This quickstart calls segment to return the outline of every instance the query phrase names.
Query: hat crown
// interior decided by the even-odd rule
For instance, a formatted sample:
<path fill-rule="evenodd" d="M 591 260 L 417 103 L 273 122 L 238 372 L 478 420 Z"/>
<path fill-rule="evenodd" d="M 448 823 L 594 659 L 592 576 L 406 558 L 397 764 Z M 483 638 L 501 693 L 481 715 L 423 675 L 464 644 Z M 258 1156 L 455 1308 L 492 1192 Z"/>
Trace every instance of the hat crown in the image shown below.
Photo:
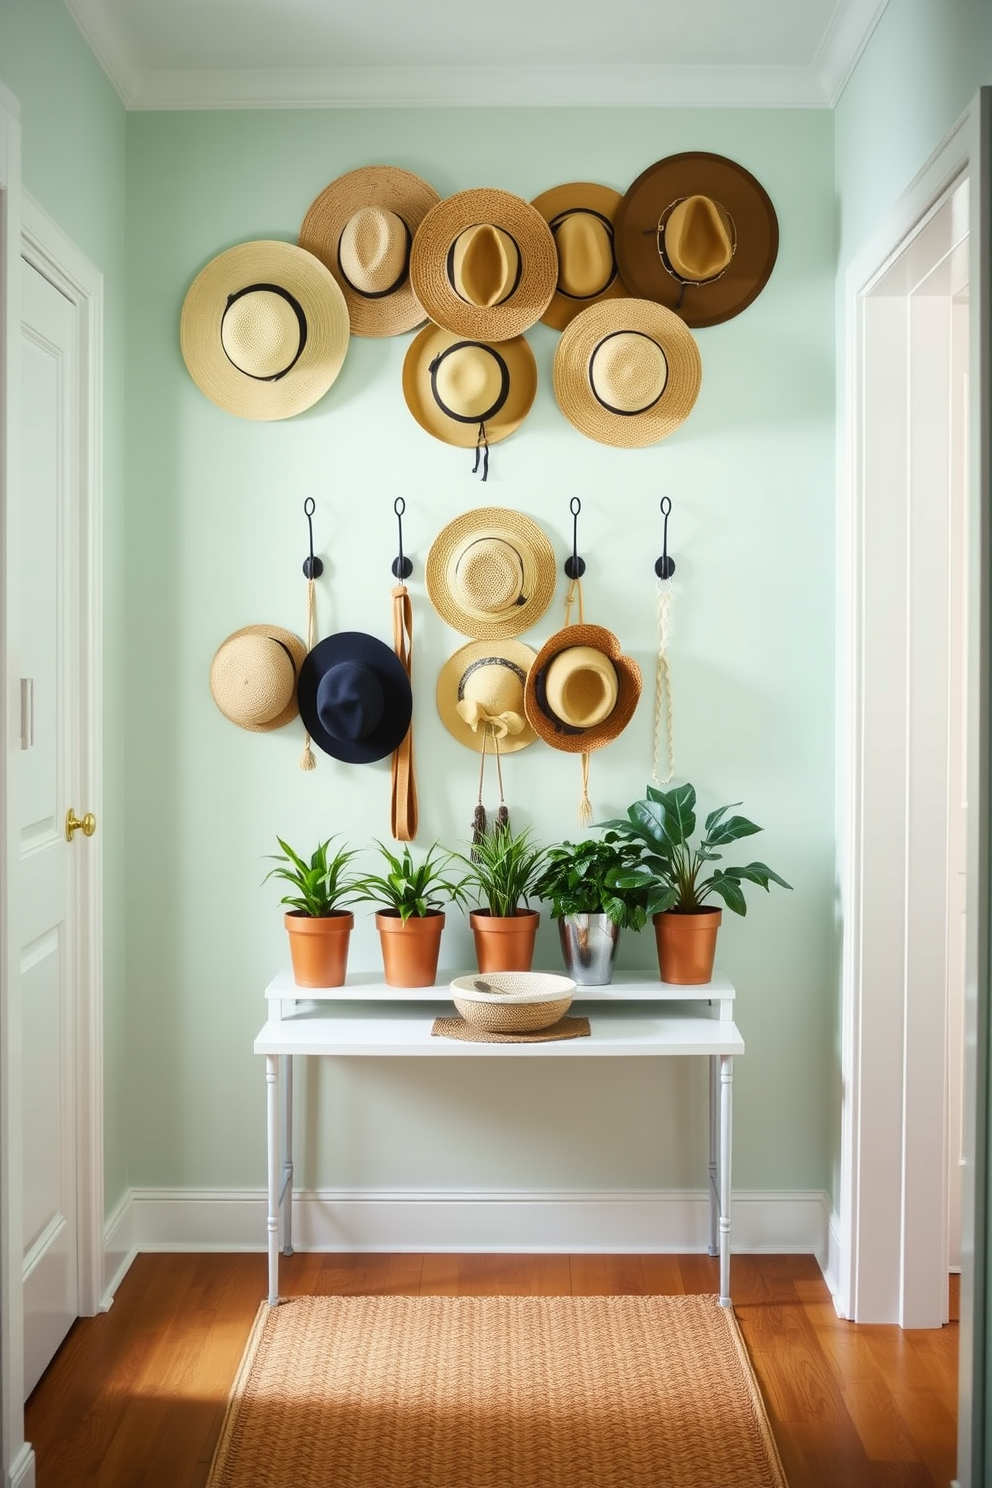
<path fill-rule="evenodd" d="M 523 602 L 524 570 L 520 553 L 504 539 L 497 537 L 485 537 L 470 543 L 459 556 L 454 575 L 454 582 L 459 598 L 465 607 L 483 614 L 496 615 L 509 610 Z"/>
<path fill-rule="evenodd" d="M 460 698 L 479 705 L 490 716 L 498 716 L 510 713 L 524 714 L 524 679 L 518 667 L 503 657 L 494 656 L 476 661 L 468 670 L 462 679 L 459 689 Z"/>
<path fill-rule="evenodd" d="M 363 663 L 355 661 L 341 661 L 327 669 L 319 679 L 314 706 L 321 723 L 331 737 L 354 744 L 368 737 L 382 720 L 385 703 L 381 684 L 374 670 Z"/>
<path fill-rule="evenodd" d="M 604 338 L 594 347 L 589 364 L 589 381 L 595 395 L 605 407 L 621 414 L 635 414 L 643 412 L 654 405 L 663 394 L 668 378 L 668 363 L 663 349 L 653 338 L 640 331 L 618 331 Z"/>
<path fill-rule="evenodd" d="M 456 293 L 467 303 L 481 309 L 487 309 L 502 303 L 512 295 L 520 279 L 521 261 L 518 246 L 508 232 L 490 223 L 474 224 L 461 232 L 454 241 L 449 257 L 449 277 Z"/>
<path fill-rule="evenodd" d="M 432 365 L 433 376 L 432 383 L 436 399 L 444 411 L 457 418 L 480 421 L 492 415 L 505 399 L 509 371 L 497 352 L 481 343 L 467 342 L 458 344 L 440 355 Z"/>
<path fill-rule="evenodd" d="M 289 293 L 274 286 L 253 285 L 230 297 L 222 316 L 220 335 L 224 352 L 233 365 L 248 376 L 262 380 L 275 379 L 287 371 L 298 358 L 305 336 L 305 318 L 301 306 Z"/>
<path fill-rule="evenodd" d="M 577 209 L 563 216 L 553 229 L 559 257 L 558 290 L 574 299 L 592 298 L 608 288 L 616 275 L 611 224 L 601 214 L 585 209 Z"/>
<path fill-rule="evenodd" d="M 255 634 L 231 637 L 218 651 L 211 667 L 210 680 L 213 696 L 222 713 L 230 720 L 244 727 L 259 727 L 278 717 L 289 705 L 295 693 L 296 677 L 293 660 L 287 648 L 275 638 Z"/>
<path fill-rule="evenodd" d="M 695 194 L 675 204 L 665 223 L 663 237 L 665 253 L 676 275 L 691 283 L 701 283 L 723 274 L 733 258 L 735 247 L 732 221 L 723 207 L 708 196 Z"/>
<path fill-rule="evenodd" d="M 345 223 L 338 245 L 338 257 L 341 270 L 349 284 L 359 293 L 367 296 L 384 295 L 394 290 L 407 277 L 410 242 L 410 236 L 405 223 L 397 214 L 382 206 L 372 205 L 357 210 Z"/>
<path fill-rule="evenodd" d="M 566 647 L 555 655 L 548 666 L 545 681 L 547 701 L 554 714 L 572 728 L 591 728 L 603 722 L 612 712 L 617 702 L 619 685 L 615 667 L 607 656 L 591 646 Z"/>

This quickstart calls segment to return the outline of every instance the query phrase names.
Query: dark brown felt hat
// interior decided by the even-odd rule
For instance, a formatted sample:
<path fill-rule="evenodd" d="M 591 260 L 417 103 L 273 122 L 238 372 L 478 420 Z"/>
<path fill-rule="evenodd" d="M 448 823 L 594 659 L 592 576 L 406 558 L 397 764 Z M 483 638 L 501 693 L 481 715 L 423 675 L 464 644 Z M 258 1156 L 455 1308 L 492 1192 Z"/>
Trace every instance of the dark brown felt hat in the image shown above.
<path fill-rule="evenodd" d="M 777 256 L 779 236 L 777 216 L 767 191 L 747 169 L 726 157 L 706 152 L 687 152 L 656 161 L 635 180 L 622 199 L 615 222 L 615 245 L 620 274 L 634 296 L 652 300 L 676 311 L 690 328 L 711 326 L 733 318 L 753 302 L 769 279 Z M 666 248 L 666 230 L 670 221 L 679 234 L 678 250 L 673 253 Z M 688 240 L 694 232 L 708 241 L 699 241 L 697 254 Z M 703 266 L 697 278 L 686 264 L 695 259 Z M 697 207 L 686 220 L 686 203 Z"/>

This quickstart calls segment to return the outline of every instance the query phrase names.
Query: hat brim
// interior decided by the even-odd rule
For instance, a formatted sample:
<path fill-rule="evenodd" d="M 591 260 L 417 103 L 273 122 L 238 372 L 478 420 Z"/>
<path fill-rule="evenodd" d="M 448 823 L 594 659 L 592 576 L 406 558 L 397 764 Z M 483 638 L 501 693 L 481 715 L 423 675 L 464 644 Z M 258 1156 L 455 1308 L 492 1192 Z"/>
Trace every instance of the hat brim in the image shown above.
<path fill-rule="evenodd" d="M 432 324 L 420 331 L 408 347 L 404 360 L 402 378 L 404 396 L 411 413 L 424 430 L 445 443 L 463 448 L 475 448 L 478 435 L 478 421 L 463 422 L 448 415 L 432 395 L 430 364 L 441 353 L 465 338 Z M 506 438 L 518 428 L 532 407 L 537 391 L 537 366 L 533 351 L 523 336 L 499 343 L 489 343 L 506 363 L 509 373 L 509 389 L 506 401 L 497 414 L 485 421 L 486 439 L 490 445 Z"/>
<path fill-rule="evenodd" d="M 414 291 L 432 321 L 457 335 L 488 341 L 504 341 L 520 335 L 540 319 L 555 292 L 558 270 L 557 252 L 551 231 L 541 214 L 531 204 L 509 192 L 493 188 L 477 188 L 453 194 L 431 209 L 419 227 L 411 249 L 410 276 Z M 490 223 L 508 233 L 518 246 L 521 260 L 519 283 L 504 302 L 487 308 L 469 304 L 458 295 L 448 278 L 447 263 L 449 249 L 461 232 L 480 223 Z"/>
<path fill-rule="evenodd" d="M 472 641 L 461 647 L 446 660 L 439 671 L 436 693 L 438 713 L 448 731 L 457 741 L 476 752 L 483 753 L 484 743 L 488 752 L 493 752 L 493 744 L 486 741 L 486 729 L 473 730 L 457 711 L 459 688 L 468 669 L 474 664 L 492 657 L 497 662 L 509 662 L 524 674 L 521 697 L 521 711 L 523 711 L 523 688 L 535 657 L 534 649 L 515 639 L 507 639 L 497 645 L 488 641 Z M 528 721 L 517 735 L 508 734 L 497 742 L 500 755 L 516 752 L 536 742 L 537 736 Z"/>
<path fill-rule="evenodd" d="M 563 214 L 583 210 L 595 212 L 615 226 L 616 215 L 623 197 L 617 190 L 596 183 L 578 182 L 553 187 L 534 198 L 531 204 L 539 211 L 549 226 Z M 625 298 L 631 296 L 620 274 L 619 267 L 615 259 L 613 277 L 607 287 L 592 296 L 580 299 L 566 293 L 557 286 L 549 304 L 540 318 L 542 323 L 561 331 L 584 309 L 608 299 Z"/>
<path fill-rule="evenodd" d="M 593 625 L 578 624 L 564 627 L 550 638 L 538 652 L 529 672 L 524 694 L 526 716 L 536 734 L 554 748 L 567 753 L 589 753 L 610 743 L 625 729 L 632 717 L 640 697 L 642 685 L 641 671 L 635 660 L 624 655 L 618 638 L 607 629 Z M 550 663 L 562 651 L 579 646 L 591 647 L 607 657 L 615 669 L 618 685 L 617 698 L 611 713 L 599 724 L 587 729 L 576 730 L 566 725 L 543 707 L 540 698 L 542 682 Z"/>
<path fill-rule="evenodd" d="M 703 363 L 693 335 L 679 316 L 655 302 L 641 299 L 625 299 L 599 303 L 580 313 L 564 331 L 556 347 L 553 364 L 553 383 L 556 400 L 565 416 L 582 434 L 603 444 L 631 448 L 653 445 L 672 433 L 685 421 L 694 406 L 701 384 Z M 629 415 L 611 411 L 597 398 L 588 375 L 592 353 L 605 336 L 624 331 L 637 331 L 651 337 L 662 348 L 669 368 L 665 388 L 656 403 L 643 412 Z"/>
<path fill-rule="evenodd" d="M 720 155 L 704 152 L 688 152 L 664 158 L 648 167 L 629 187 L 618 210 L 615 227 L 616 249 L 621 275 L 633 294 L 676 310 L 689 327 L 708 327 L 731 319 L 750 305 L 767 283 L 776 260 L 779 240 L 778 219 L 767 191 L 746 168 Z M 708 284 L 684 286 L 665 268 L 657 247 L 657 230 L 660 217 L 675 201 L 697 194 L 707 196 L 722 206 L 734 221 L 737 248 L 726 272 Z"/>
<path fill-rule="evenodd" d="M 248 635 L 256 635 L 270 638 L 284 646 L 292 658 L 295 677 L 298 681 L 307 650 L 305 642 L 293 633 L 275 625 L 250 625 L 239 629 L 227 636 L 215 653 L 214 664 L 226 645 L 232 641 Z M 251 732 L 268 732 L 281 728 L 297 717 L 299 712 L 295 687 L 289 703 L 280 713 L 264 723 L 247 722 L 233 715 L 220 704 L 213 683 L 213 662 L 211 672 L 211 694 L 224 717 L 237 726 Z"/>
<path fill-rule="evenodd" d="M 392 166 L 367 166 L 350 171 L 330 183 L 310 204 L 300 229 L 299 246 L 317 257 L 331 271 L 345 298 L 353 334 L 365 337 L 385 337 L 405 333 L 422 324 L 427 316 L 412 287 L 409 272 L 395 291 L 370 297 L 362 294 L 349 283 L 341 268 L 338 253 L 340 237 L 350 218 L 364 207 L 377 206 L 390 210 L 404 222 L 412 240 L 425 216 L 441 199 L 438 192 L 424 180 L 408 171 Z"/>
<path fill-rule="evenodd" d="M 440 532 L 431 547 L 425 567 L 425 581 L 429 599 L 440 617 L 461 633 L 479 640 L 503 639 L 518 635 L 535 623 L 545 613 L 553 595 L 557 577 L 554 551 L 547 536 L 531 519 L 512 509 L 488 507 L 462 514 Z M 529 590 L 522 603 L 503 614 L 490 618 L 467 609 L 455 599 L 451 585 L 452 572 L 459 555 L 468 544 L 489 537 L 506 539 L 515 545 L 521 557 Z"/>
<path fill-rule="evenodd" d="M 412 715 L 412 693 L 409 676 L 401 660 L 391 648 L 377 638 L 365 632 L 337 632 L 321 641 L 307 654 L 300 671 L 297 693 L 300 715 L 313 743 L 329 755 L 349 763 L 371 763 L 392 753 L 402 741 L 410 726 Z M 375 728 L 365 738 L 355 741 L 340 738 L 326 729 L 317 712 L 317 693 L 320 680 L 332 666 L 346 661 L 362 663 L 375 671 L 384 695 L 383 715 Z"/>
<path fill-rule="evenodd" d="M 347 351 L 350 331 L 345 299 L 331 273 L 316 257 L 295 245 L 276 240 L 260 240 L 236 245 L 212 259 L 196 276 L 183 302 L 180 329 L 181 349 L 188 371 L 203 393 L 220 408 L 244 418 L 262 421 L 288 418 L 309 408 L 325 394 L 339 373 Z M 221 338 L 222 321 L 230 297 L 254 284 L 274 284 L 291 293 L 303 309 L 307 330 L 306 342 L 294 366 L 278 379 L 258 379 L 239 370 L 226 355 Z"/>

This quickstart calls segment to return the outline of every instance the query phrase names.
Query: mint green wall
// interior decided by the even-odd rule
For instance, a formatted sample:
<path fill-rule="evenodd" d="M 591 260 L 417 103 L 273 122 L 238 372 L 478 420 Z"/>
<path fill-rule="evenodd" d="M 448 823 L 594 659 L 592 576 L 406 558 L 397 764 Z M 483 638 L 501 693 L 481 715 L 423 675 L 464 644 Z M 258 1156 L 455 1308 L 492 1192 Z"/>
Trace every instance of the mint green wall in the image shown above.
<path fill-rule="evenodd" d="M 103 450 L 104 480 L 104 805 L 100 828 L 106 869 L 104 1051 L 105 1103 L 105 1198 L 109 1214 L 127 1187 L 127 1118 L 125 1102 L 124 841 L 123 755 L 127 740 L 124 722 L 123 611 L 123 477 L 124 175 L 126 115 L 121 102 L 59 0 L 0 0 L 0 78 L 20 102 L 22 137 L 22 175 L 24 187 L 101 272 L 104 280 L 104 354 L 105 364 Z"/>
<path fill-rule="evenodd" d="M 587 617 L 614 628 L 645 671 L 645 694 L 628 732 L 591 760 L 591 790 L 596 816 L 617 815 L 650 778 L 659 498 L 672 497 L 671 547 L 678 564 L 672 647 L 678 777 L 694 779 L 707 806 L 737 800 L 766 829 L 755 850 L 797 886 L 794 894 L 752 895 L 749 918 L 723 925 L 720 961 L 739 986 L 739 1020 L 749 1046 L 736 1078 L 735 1183 L 749 1189 L 823 1188 L 828 1175 L 833 982 L 833 600 L 834 280 L 833 121 L 827 112 L 598 110 L 134 113 L 127 126 L 127 623 L 125 639 L 129 1181 L 139 1187 L 257 1186 L 264 1176 L 263 1073 L 250 1045 L 264 1014 L 262 987 L 287 956 L 276 892 L 260 885 L 277 831 L 302 848 L 335 831 L 359 846 L 389 834 L 389 764 L 348 768 L 320 754 L 314 774 L 299 771 L 300 725 L 259 737 L 233 728 L 213 706 L 206 679 L 213 650 L 232 629 L 261 620 L 304 630 L 305 497 L 314 496 L 316 541 L 328 564 L 319 586 L 319 633 L 355 627 L 389 638 L 395 495 L 404 495 L 415 614 L 415 726 L 423 843 L 464 844 L 475 796 L 479 760 L 446 734 L 433 707 L 436 671 L 462 640 L 436 617 L 423 590 L 424 561 L 435 533 L 460 512 L 484 504 L 508 504 L 541 521 L 563 560 L 570 541 L 569 497 L 581 496 Z M 337 174 L 364 163 L 388 161 L 422 174 L 443 194 L 474 185 L 499 185 L 527 198 L 556 183 L 585 178 L 624 187 L 651 161 L 686 148 L 719 151 L 746 163 L 768 188 L 781 219 L 781 256 L 766 292 L 737 320 L 699 333 L 704 387 L 690 421 L 659 447 L 622 452 L 584 440 L 559 414 L 550 386 L 556 334 L 540 325 L 529 334 L 541 376 L 536 406 L 519 433 L 494 449 L 488 485 L 470 477 L 471 457 L 429 438 L 406 411 L 399 380 L 408 338 L 352 341 L 340 380 L 311 412 L 280 424 L 248 423 L 214 408 L 188 377 L 178 347 L 179 312 L 191 279 L 212 256 L 241 239 L 294 238 L 309 202 Z M 377 1188 L 680 1187 L 698 1185 L 705 1141 L 700 1070 L 555 1067 L 369 1061 L 311 1073 L 302 1108 L 309 1133 L 302 1182 Z M 512 817 L 548 840 L 576 835 L 578 761 L 537 745 L 505 764 Z M 371 918 L 360 914 L 351 965 L 379 965 Z M 468 929 L 450 916 L 445 961 L 472 965 Z M 562 583 L 547 616 L 525 639 L 537 645 L 564 620 Z M 624 964 L 650 966 L 654 950 L 647 937 L 627 939 Z M 559 964 L 551 925 L 544 923 L 538 959 Z"/>

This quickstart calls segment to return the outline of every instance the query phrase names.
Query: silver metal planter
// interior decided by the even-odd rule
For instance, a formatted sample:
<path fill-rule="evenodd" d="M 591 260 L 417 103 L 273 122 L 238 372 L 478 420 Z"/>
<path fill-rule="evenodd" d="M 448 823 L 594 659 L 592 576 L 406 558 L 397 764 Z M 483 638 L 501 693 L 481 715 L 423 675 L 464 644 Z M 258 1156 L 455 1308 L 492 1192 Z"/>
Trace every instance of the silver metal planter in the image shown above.
<path fill-rule="evenodd" d="M 590 986 L 607 985 L 612 979 L 620 933 L 620 929 L 607 915 L 590 913 L 559 917 L 557 921 L 563 958 L 567 972 L 578 985 Z"/>

